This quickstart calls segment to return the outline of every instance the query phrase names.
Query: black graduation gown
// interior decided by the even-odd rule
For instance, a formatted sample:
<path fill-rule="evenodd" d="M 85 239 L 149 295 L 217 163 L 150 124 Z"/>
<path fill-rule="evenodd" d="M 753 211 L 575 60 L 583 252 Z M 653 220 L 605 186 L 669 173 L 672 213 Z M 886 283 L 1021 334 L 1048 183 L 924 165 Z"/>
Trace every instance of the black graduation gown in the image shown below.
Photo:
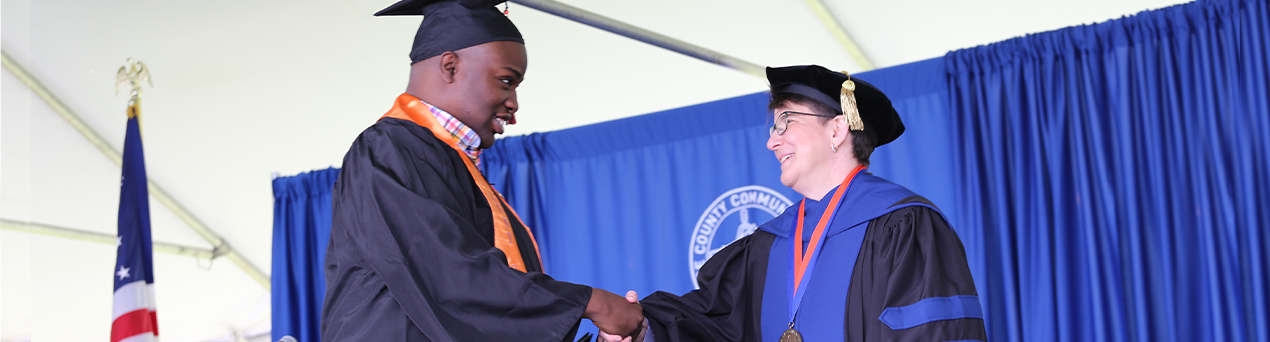
<path fill-rule="evenodd" d="M 488 204 L 466 167 L 460 154 L 425 128 L 406 120 L 384 118 L 363 132 L 348 151 L 332 195 L 334 214 L 325 264 L 327 287 L 321 326 L 323 341 L 571 341 L 591 294 L 591 287 L 558 281 L 540 272 L 542 268 L 525 228 L 512 218 L 514 232 L 529 273 L 510 268 L 502 251 L 494 247 L 492 215 Z"/>
<path fill-rule="evenodd" d="M 859 252 L 853 267 L 845 300 L 843 328 L 845 341 L 936 341 L 987 340 L 982 318 L 965 318 L 936 320 L 903 329 L 892 329 L 879 318 L 887 308 L 905 307 L 935 297 L 975 296 L 976 292 L 961 242 L 942 216 L 923 197 L 912 195 L 891 203 L 890 208 L 899 208 L 868 221 Z M 763 332 L 764 286 L 774 283 L 766 278 L 770 266 L 784 266 L 789 258 L 770 253 L 779 237 L 769 228 L 787 223 L 789 218 L 798 216 L 796 205 L 791 207 L 794 214 L 782 215 L 751 235 L 736 241 L 705 262 L 698 275 L 699 289 L 680 296 L 664 292 L 657 292 L 641 300 L 652 333 L 658 342 L 712 341 L 761 341 L 763 336 L 779 336 L 779 332 Z M 767 294 L 786 295 L 785 287 L 775 290 L 768 289 Z M 776 308 L 785 319 L 788 308 Z"/>

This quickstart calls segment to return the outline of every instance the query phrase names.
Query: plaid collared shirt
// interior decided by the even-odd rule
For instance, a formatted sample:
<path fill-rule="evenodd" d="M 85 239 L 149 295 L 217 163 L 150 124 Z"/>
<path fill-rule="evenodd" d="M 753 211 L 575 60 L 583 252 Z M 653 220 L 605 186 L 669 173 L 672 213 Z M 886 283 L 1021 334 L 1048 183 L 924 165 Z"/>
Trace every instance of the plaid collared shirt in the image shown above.
<path fill-rule="evenodd" d="M 456 118 L 443 110 L 420 100 L 421 103 L 427 107 L 432 114 L 436 117 L 438 121 L 451 135 L 457 139 L 459 146 L 468 157 L 472 160 L 475 165 L 479 166 L 480 162 L 479 156 L 481 153 L 479 147 L 481 143 L 481 139 L 479 135 Z"/>

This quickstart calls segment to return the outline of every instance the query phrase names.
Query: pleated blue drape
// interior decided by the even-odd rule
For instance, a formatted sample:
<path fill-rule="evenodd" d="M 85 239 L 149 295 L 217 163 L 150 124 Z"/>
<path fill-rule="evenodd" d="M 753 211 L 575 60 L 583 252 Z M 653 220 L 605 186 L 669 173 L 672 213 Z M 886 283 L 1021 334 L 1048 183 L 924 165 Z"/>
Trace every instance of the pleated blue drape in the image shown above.
<path fill-rule="evenodd" d="M 986 276 L 978 290 L 987 298 L 990 336 L 998 340 L 1060 341 L 1270 341 L 1270 250 L 1270 233 L 1266 229 L 1270 213 L 1270 64 L 1267 60 L 1270 25 L 1266 0 L 1203 1 L 1152 11 L 1104 23 L 1036 34 L 985 46 L 952 52 L 945 56 L 955 132 L 962 214 L 982 228 L 982 251 Z"/>
<path fill-rule="evenodd" d="M 277 178 L 273 180 L 274 200 L 274 220 L 271 282 L 272 320 L 272 340 L 276 341 L 288 335 L 305 342 L 320 340 L 320 317 L 326 286 L 323 270 L 324 260 L 329 239 L 332 216 L 331 192 L 339 174 L 339 169 L 331 168 L 303 173 L 295 176 Z"/>
<path fill-rule="evenodd" d="M 901 139 L 876 151 L 870 171 L 920 192 L 941 207 L 963 241 L 984 306 L 990 338 L 999 341 L 1270 341 L 1270 120 L 1270 12 L 1266 0 L 1207 0 L 1147 12 L 1100 24 L 1063 29 L 954 52 L 940 58 L 859 74 L 889 94 L 909 129 Z M 503 139 L 483 156 L 486 175 L 535 231 L 548 272 L 559 279 L 593 285 L 621 293 L 625 290 L 685 292 L 691 289 L 687 256 L 694 223 L 714 197 L 739 185 L 760 184 L 797 200 L 797 196 L 776 182 L 779 173 L 762 144 L 766 137 L 765 94 L 753 95 L 556 132 Z M 339 170 L 329 169 L 274 180 L 273 339 L 288 335 L 316 341 L 324 286 L 321 270 L 330 223 L 330 191 Z"/>

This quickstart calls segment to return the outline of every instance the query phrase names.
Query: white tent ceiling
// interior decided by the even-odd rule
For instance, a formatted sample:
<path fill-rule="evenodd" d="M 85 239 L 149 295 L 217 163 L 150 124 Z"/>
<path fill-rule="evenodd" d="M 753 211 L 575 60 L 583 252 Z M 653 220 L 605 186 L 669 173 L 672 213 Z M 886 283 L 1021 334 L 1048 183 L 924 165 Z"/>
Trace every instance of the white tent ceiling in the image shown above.
<path fill-rule="evenodd" d="M 106 1 L 58 0 L 2 0 L 0 38 L 3 49 L 118 150 L 123 146 L 125 96 L 114 95 L 115 70 L 130 56 L 146 62 L 154 78 L 154 88 L 145 87 L 143 110 L 148 175 L 264 272 L 270 271 L 272 212 L 271 173 L 290 174 L 337 165 L 352 139 L 386 110 L 405 87 L 409 47 L 419 18 L 370 16 L 390 1 L 313 0 L 264 2 L 237 0 L 210 2 L 141 0 Z M 531 67 L 520 93 L 519 125 L 509 127 L 512 135 L 561 129 L 762 91 L 766 81 L 512 3 L 511 16 L 526 38 Z M 38 223 L 114 235 L 120 169 L 101 154 L 6 69 L 0 79 L 3 89 L 0 122 L 0 219 Z M 1068 26 L 1097 22 L 1178 3 L 1182 0 L 888 1 L 828 0 L 827 6 L 878 68 L 941 56 L 948 51 Z M 0 229 L 0 341 L 101 341 L 109 336 L 113 246 Z M 821 64 L 838 70 L 861 71 L 802 0 L 691 1 L 658 0 L 636 1 L 562 0 L 577 7 L 761 65 Z M 231 340 L 233 334 L 250 335 L 269 331 L 269 292 L 224 258 L 210 262 L 180 255 L 155 254 L 162 339 L 169 341 Z M 154 240 L 204 248 L 212 247 L 152 198 Z"/>

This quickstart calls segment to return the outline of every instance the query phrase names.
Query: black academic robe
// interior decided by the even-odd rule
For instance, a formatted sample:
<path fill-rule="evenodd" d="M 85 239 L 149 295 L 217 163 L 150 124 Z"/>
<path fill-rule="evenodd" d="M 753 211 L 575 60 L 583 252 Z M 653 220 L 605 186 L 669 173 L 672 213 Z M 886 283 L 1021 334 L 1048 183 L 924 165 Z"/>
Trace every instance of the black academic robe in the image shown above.
<path fill-rule="evenodd" d="M 591 294 L 591 287 L 557 281 L 541 272 L 541 265 L 525 228 L 513 217 L 513 230 L 529 273 L 510 268 L 502 251 L 494 247 L 494 231 L 490 207 L 461 158 L 466 158 L 422 126 L 407 120 L 384 118 L 364 131 L 348 150 L 332 196 L 334 214 L 325 264 L 327 287 L 321 326 L 323 341 L 567 341 L 572 339 Z"/>
<path fill-rule="evenodd" d="M 846 341 L 938 341 L 987 340 L 977 296 L 961 242 L 940 213 L 925 199 L 880 178 L 862 173 L 853 184 L 839 211 L 870 205 L 877 207 L 881 216 L 869 216 L 855 224 L 839 216 L 830 224 L 868 229 L 860 233 L 859 250 L 853 264 L 834 265 L 836 260 L 820 259 L 811 277 L 842 278 L 829 283 L 850 287 L 833 289 L 838 297 L 826 298 L 822 292 L 811 306 L 805 298 L 804 307 L 819 306 L 819 313 L 800 308 L 801 329 L 842 329 L 835 332 Z M 737 240 L 709 259 L 697 274 L 700 289 L 681 296 L 658 291 L 640 301 L 656 342 L 714 341 L 774 341 L 788 325 L 786 267 L 789 263 L 787 238 L 799 211 L 796 204 L 751 235 Z M 842 248 L 845 227 L 828 233 L 825 249 Z M 887 308 L 893 308 L 890 317 L 893 325 L 900 310 L 908 314 L 895 330 L 880 318 Z M 950 303 L 971 305 L 978 314 L 962 312 L 948 313 Z M 803 236 L 810 236 L 819 215 L 808 212 Z M 842 317 L 841 326 L 825 326 L 823 317 Z M 874 188 L 886 190 L 851 198 L 851 194 Z M 940 315 L 963 318 L 931 319 Z M 780 304 L 765 309 L 764 302 Z M 808 325 L 812 319 L 821 319 L 819 324 Z M 822 280 L 818 292 L 828 288 Z M 768 272 L 781 274 L 769 280 Z"/>

